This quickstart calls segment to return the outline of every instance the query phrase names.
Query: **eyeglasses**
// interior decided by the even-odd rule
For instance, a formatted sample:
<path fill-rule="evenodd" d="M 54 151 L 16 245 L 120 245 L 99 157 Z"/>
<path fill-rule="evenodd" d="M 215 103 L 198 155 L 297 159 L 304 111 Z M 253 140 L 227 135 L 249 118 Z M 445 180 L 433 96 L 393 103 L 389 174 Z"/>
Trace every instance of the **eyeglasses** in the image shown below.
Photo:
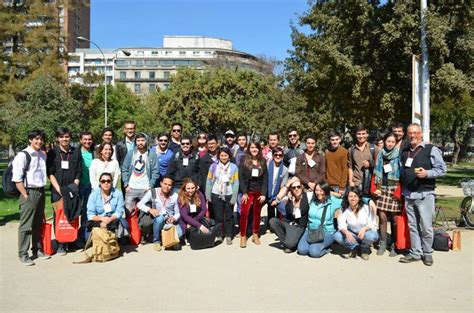
<path fill-rule="evenodd" d="M 291 186 L 292 191 L 293 190 L 297 190 L 302 188 L 302 186 L 301 185 L 297 185 L 295 186 Z"/>
<path fill-rule="evenodd" d="M 190 142 L 181 142 L 181 145 L 184 146 L 189 146 L 190 144 Z"/>
<path fill-rule="evenodd" d="M 288 137 L 291 138 L 299 136 L 296 134 L 289 134 Z"/>
<path fill-rule="evenodd" d="M 166 140 L 159 140 L 159 142 L 168 142 L 168 140 L 164 139 Z"/>
<path fill-rule="evenodd" d="M 104 184 L 108 183 L 106 184 L 109 184 L 113 181 L 109 180 L 100 180 L 100 183 Z"/>
<path fill-rule="evenodd" d="M 283 157 L 283 154 L 279 153 L 275 154 L 272 155 L 275 157 L 281 157 L 279 158 Z"/>
<path fill-rule="evenodd" d="M 172 132 L 181 132 L 181 130 L 179 129 L 173 129 Z"/>

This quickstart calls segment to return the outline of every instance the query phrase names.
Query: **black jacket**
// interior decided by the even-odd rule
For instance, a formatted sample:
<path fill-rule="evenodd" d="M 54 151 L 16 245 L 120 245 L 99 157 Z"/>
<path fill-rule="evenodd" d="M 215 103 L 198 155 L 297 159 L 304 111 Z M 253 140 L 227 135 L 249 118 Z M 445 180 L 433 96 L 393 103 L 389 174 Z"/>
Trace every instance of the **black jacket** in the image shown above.
<path fill-rule="evenodd" d="M 173 178 L 174 182 L 173 186 L 179 189 L 182 185 L 184 178 L 189 177 L 191 178 L 199 184 L 199 156 L 197 152 L 191 152 L 188 157 L 188 166 L 183 166 L 183 155 L 181 150 L 176 152 L 171 160 L 166 174 Z"/>
<path fill-rule="evenodd" d="M 115 148 L 116 158 L 119 163 L 120 167 L 121 167 L 126 156 L 128 151 L 127 152 L 127 147 L 125 139 L 121 140 L 115 145 Z"/>
<path fill-rule="evenodd" d="M 268 172 L 267 167 L 265 162 L 263 162 L 263 167 L 261 168 L 263 172 L 259 177 L 251 177 L 252 170 L 245 167 L 245 157 L 241 162 L 239 166 L 239 187 L 242 194 L 245 194 L 253 190 L 249 190 L 250 184 L 258 184 L 260 188 L 258 188 L 262 195 L 266 196 L 268 187 Z"/>
<path fill-rule="evenodd" d="M 79 189 L 77 185 L 73 183 L 65 186 L 61 186 L 61 192 L 64 204 L 64 212 L 68 220 L 72 220 L 80 216 L 81 210 L 80 202 Z"/>
<path fill-rule="evenodd" d="M 214 162 L 211 155 L 207 152 L 203 157 L 199 159 L 199 183 L 200 189 L 203 194 L 205 194 L 206 187 L 206 183 L 209 170 L 210 167 Z"/>
<path fill-rule="evenodd" d="M 295 219 L 293 212 L 294 206 L 292 201 L 288 200 L 288 201 L 285 207 L 286 212 L 285 219 L 288 223 L 294 222 L 298 225 L 297 226 L 302 228 L 306 228 L 308 222 L 309 204 L 306 192 L 302 192 L 302 197 L 299 208 L 301 212 L 301 218 Z"/>

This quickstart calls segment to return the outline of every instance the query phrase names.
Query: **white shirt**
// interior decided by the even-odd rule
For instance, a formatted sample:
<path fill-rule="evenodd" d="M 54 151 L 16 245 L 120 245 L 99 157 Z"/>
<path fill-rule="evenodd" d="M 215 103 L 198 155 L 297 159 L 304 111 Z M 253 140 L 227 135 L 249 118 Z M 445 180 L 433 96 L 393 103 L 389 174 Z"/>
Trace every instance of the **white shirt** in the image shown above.
<path fill-rule="evenodd" d="M 102 173 L 108 173 L 112 174 L 113 182 L 113 187 L 117 187 L 118 180 L 121 174 L 121 170 L 119 164 L 117 160 L 111 160 L 108 162 L 102 161 L 99 159 L 94 159 L 91 163 L 89 171 L 90 180 L 92 189 L 99 189 L 99 178 Z"/>
<path fill-rule="evenodd" d="M 31 161 L 29 169 L 26 173 L 26 183 L 23 179 L 23 170 L 26 166 L 26 155 L 22 152 L 18 153 L 14 159 L 12 163 L 13 167 L 12 172 L 12 182 L 24 182 L 28 186 L 25 185 L 26 188 L 35 188 L 44 187 L 46 184 L 46 180 L 47 176 L 46 171 L 46 154 L 43 150 L 37 151 L 29 146 L 24 150 L 29 153 L 31 157 Z"/>
<path fill-rule="evenodd" d="M 357 218 L 350 207 L 345 210 L 342 214 L 340 214 L 337 220 L 338 222 L 338 230 L 348 229 L 353 232 L 357 233 L 364 227 L 369 226 L 373 230 L 377 230 L 376 218 L 375 215 L 369 207 L 368 205 L 363 205 L 363 207 L 359 210 Z"/>

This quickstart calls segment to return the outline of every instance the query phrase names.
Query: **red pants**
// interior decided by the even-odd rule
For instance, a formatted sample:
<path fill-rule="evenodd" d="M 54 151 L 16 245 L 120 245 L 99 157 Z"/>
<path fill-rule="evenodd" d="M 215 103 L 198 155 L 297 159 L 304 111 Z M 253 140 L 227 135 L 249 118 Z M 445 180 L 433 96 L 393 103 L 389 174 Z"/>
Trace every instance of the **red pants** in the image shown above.
<path fill-rule="evenodd" d="M 253 221 L 252 230 L 253 234 L 258 234 L 259 230 L 261 216 L 261 212 L 262 204 L 257 200 L 262 194 L 259 192 L 247 192 L 248 200 L 244 205 L 243 201 L 241 205 L 240 220 L 240 237 L 246 237 L 246 233 L 248 220 L 249 210 L 253 202 Z"/>

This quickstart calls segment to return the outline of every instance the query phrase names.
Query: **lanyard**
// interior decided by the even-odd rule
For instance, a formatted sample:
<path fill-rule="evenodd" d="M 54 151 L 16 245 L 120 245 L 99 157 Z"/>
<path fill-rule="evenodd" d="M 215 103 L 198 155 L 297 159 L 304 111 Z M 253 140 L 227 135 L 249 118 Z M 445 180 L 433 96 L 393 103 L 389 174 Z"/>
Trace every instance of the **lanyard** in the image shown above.
<path fill-rule="evenodd" d="M 421 145 L 417 147 L 414 152 L 416 153 L 412 156 L 411 155 L 412 151 L 410 151 L 409 150 L 408 157 L 414 159 L 421 150 L 422 148 L 422 146 Z"/>

